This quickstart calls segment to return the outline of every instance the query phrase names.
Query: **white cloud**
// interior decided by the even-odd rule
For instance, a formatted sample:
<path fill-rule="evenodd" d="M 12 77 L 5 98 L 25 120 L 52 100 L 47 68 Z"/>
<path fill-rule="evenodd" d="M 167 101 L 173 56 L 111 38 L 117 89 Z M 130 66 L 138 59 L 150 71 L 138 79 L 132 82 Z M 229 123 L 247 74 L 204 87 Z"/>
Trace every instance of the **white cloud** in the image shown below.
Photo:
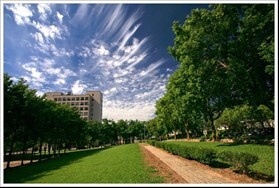
<path fill-rule="evenodd" d="M 44 95 L 45 93 L 46 92 L 38 91 L 37 90 L 36 95 L 40 97 Z"/>
<path fill-rule="evenodd" d="M 79 83 L 82 81 L 78 80 L 73 84 L 73 86 L 71 88 L 73 94 L 80 94 L 88 87 L 86 85 Z"/>
<path fill-rule="evenodd" d="M 44 43 L 44 39 L 42 34 L 39 32 L 34 33 L 36 34 L 31 34 L 35 39 L 38 43 L 43 44 Z"/>
<path fill-rule="evenodd" d="M 70 57 L 74 55 L 74 51 L 72 50 L 68 51 L 64 48 L 57 49 L 56 47 L 52 49 L 53 53 L 52 51 L 53 55 L 58 56 L 66 56 Z"/>
<path fill-rule="evenodd" d="M 54 83 L 55 85 L 59 85 L 64 84 L 66 83 L 64 79 L 59 79 L 61 78 L 57 79 Z"/>
<path fill-rule="evenodd" d="M 92 49 L 94 54 L 101 56 L 105 55 L 109 55 L 109 51 L 106 49 L 104 49 L 106 48 L 102 45 L 99 46 Z"/>
<path fill-rule="evenodd" d="M 59 68 L 51 68 L 53 67 L 47 69 L 47 71 L 48 73 L 53 75 L 57 75 L 61 74 L 61 69 Z"/>
<path fill-rule="evenodd" d="M 40 17 L 39 18 L 44 21 L 47 21 L 45 20 L 49 17 L 47 16 L 52 13 L 52 10 L 49 4 L 40 4 L 36 7 L 38 8 L 38 12 L 40 13 Z"/>
<path fill-rule="evenodd" d="M 30 17 L 34 16 L 33 15 L 33 14 L 30 8 L 32 6 L 28 5 L 18 4 L 13 4 L 15 5 L 6 6 L 7 9 L 13 12 L 15 21 L 18 25 L 22 25 L 27 24 L 31 22 Z"/>
<path fill-rule="evenodd" d="M 26 70 L 30 72 L 32 77 L 36 78 L 40 78 L 41 74 L 41 73 L 37 71 L 37 68 L 35 68 L 35 64 L 33 63 L 27 63 L 29 64 L 24 64 L 22 67 Z"/>
<path fill-rule="evenodd" d="M 121 49 L 125 46 L 127 42 L 134 34 L 138 29 L 140 26 L 140 24 L 137 24 L 132 31 L 127 33 L 124 37 L 120 45 L 119 49 Z"/>
<path fill-rule="evenodd" d="M 90 50 L 88 47 L 82 47 L 82 50 L 77 54 L 80 56 L 87 57 L 91 55 L 91 51 Z"/>
<path fill-rule="evenodd" d="M 121 4 L 118 5 L 113 7 L 113 9 L 109 9 L 110 14 L 100 15 L 100 17 L 102 16 L 103 21 L 102 19 L 103 27 L 99 30 L 101 30 L 103 34 L 111 34 L 118 30 L 120 26 L 121 26 L 124 19 L 123 5 Z"/>
<path fill-rule="evenodd" d="M 59 21 L 62 25 L 63 19 L 64 16 L 58 12 L 57 13 L 56 15 L 59 20 Z"/>
<path fill-rule="evenodd" d="M 14 82 L 17 82 L 19 79 L 20 78 L 12 77 L 11 76 L 11 80 Z"/>
<path fill-rule="evenodd" d="M 140 74 L 140 76 L 145 76 L 150 74 L 152 75 L 154 74 L 151 74 L 152 72 L 153 71 L 156 69 L 165 62 L 164 60 L 160 60 L 156 62 L 149 65 L 147 69 L 142 71 Z"/>
<path fill-rule="evenodd" d="M 120 5 L 112 8 L 104 6 L 80 5 L 70 23 L 74 24 L 81 31 L 85 28 L 89 18 L 93 18 L 91 13 L 96 13 L 90 24 L 95 25 L 95 29 L 103 33 L 85 33 L 93 38 L 80 38 L 74 48 L 71 47 L 71 42 L 56 40 L 57 39 L 68 39 L 64 31 L 67 31 L 67 27 L 63 27 L 62 22 L 66 23 L 65 18 L 70 18 L 66 11 L 58 12 L 56 8 L 53 9 L 54 15 L 53 14 L 54 22 L 48 21 L 35 20 L 29 24 L 37 29 L 31 36 L 35 39 L 34 49 L 38 50 L 43 53 L 43 56 L 31 56 L 30 58 L 34 64 L 29 64 L 26 70 L 31 74 L 26 77 L 38 87 L 45 88 L 45 82 L 35 81 L 41 77 L 54 85 L 53 87 L 60 90 L 69 90 L 70 87 L 73 94 L 80 94 L 87 90 L 102 90 L 104 95 L 103 117 L 116 120 L 121 119 L 133 119 L 146 120 L 153 117 L 155 110 L 155 101 L 165 92 L 166 74 L 159 74 L 160 67 L 165 61 L 164 59 L 154 60 L 155 56 L 151 55 L 149 49 L 149 37 L 136 37 L 135 35 L 139 30 L 141 23 L 137 23 L 139 12 L 133 14 L 126 19 L 126 10 L 124 6 Z M 111 14 L 104 15 L 101 11 L 97 11 L 96 7 L 103 8 L 105 13 L 111 10 Z M 42 15 L 50 16 L 45 7 L 41 12 Z M 103 20 L 107 25 L 100 25 L 93 22 Z M 79 58 L 68 58 L 76 54 Z M 113 19 L 112 15 L 117 15 Z M 74 82 L 70 81 L 74 78 Z"/>
<path fill-rule="evenodd" d="M 42 33 L 46 39 L 49 39 L 50 38 L 54 40 L 54 39 L 59 38 L 61 39 L 61 33 L 59 29 L 54 25 L 49 25 L 51 26 L 44 25 L 38 22 L 33 21 L 32 24 L 32 25 Z"/>
<path fill-rule="evenodd" d="M 78 8 L 72 19 L 72 21 L 74 24 L 79 23 L 81 23 L 81 19 L 82 20 L 88 15 L 89 5 L 87 4 L 80 4 Z"/>
<path fill-rule="evenodd" d="M 103 107 L 103 118 L 105 118 L 112 119 L 116 121 L 121 119 L 128 120 L 133 120 L 137 119 L 142 121 L 146 121 L 152 118 L 156 110 L 154 104 L 150 103 L 141 103 L 133 104 L 125 103 L 125 101 L 118 101 L 120 102 L 114 101 L 109 102 L 111 103 L 105 103 Z"/>

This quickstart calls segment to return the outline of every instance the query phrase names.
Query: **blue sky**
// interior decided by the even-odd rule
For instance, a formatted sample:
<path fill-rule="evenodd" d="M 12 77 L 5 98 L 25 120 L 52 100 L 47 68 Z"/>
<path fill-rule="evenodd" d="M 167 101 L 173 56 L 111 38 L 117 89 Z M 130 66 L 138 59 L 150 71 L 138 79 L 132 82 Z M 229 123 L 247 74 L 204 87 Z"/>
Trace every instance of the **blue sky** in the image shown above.
<path fill-rule="evenodd" d="M 75 4 L 60 3 L 38 4 L 22 4 L 8 3 L 4 4 L 3 16 L 4 46 L 3 53 L 4 61 L 3 72 L 7 73 L 15 80 L 22 78 L 26 79 L 31 88 L 37 90 L 39 95 L 52 91 L 66 92 L 71 91 L 75 94 L 80 94 L 92 90 L 100 90 L 103 94 L 103 118 L 116 120 L 127 119 L 150 120 L 154 115 L 156 101 L 164 94 L 167 81 L 169 77 L 175 70 L 178 64 L 167 51 L 167 47 L 173 44 L 174 35 L 171 28 L 173 21 L 177 20 L 182 23 L 193 8 L 208 8 L 206 4 L 84 4 L 80 2 Z"/>

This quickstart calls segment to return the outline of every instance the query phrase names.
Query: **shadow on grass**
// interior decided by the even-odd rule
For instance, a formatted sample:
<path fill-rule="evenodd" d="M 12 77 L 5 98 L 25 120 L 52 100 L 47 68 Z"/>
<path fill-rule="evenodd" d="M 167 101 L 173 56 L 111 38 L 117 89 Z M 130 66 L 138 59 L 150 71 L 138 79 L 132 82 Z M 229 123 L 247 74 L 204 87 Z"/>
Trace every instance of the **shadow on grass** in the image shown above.
<path fill-rule="evenodd" d="M 55 158 L 53 158 L 39 162 L 33 163 L 27 165 L 5 169 L 4 172 L 4 183 L 23 183 L 29 181 L 31 181 L 46 175 L 52 171 L 60 168 L 67 165 L 78 162 L 80 160 L 85 157 L 96 154 L 97 153 L 106 149 L 110 148 L 111 147 L 106 147 L 106 148 L 87 150 L 72 152 L 64 154 L 60 154 L 60 156 Z"/>
<path fill-rule="evenodd" d="M 273 182 L 274 180 L 274 176 L 263 174 L 264 173 L 255 172 L 251 170 L 248 171 L 250 172 L 245 172 L 238 170 L 233 170 L 235 173 L 240 174 L 244 174 L 251 178 L 255 180 L 259 180 L 267 182 Z M 231 168 L 231 165 L 219 161 L 215 161 L 215 162 L 210 164 L 209 166 L 213 168 L 218 168 L 222 169 Z"/>
<path fill-rule="evenodd" d="M 208 165 L 213 168 L 218 168 L 223 169 L 228 168 L 231 166 L 229 164 L 218 161 L 215 161 L 210 164 Z"/>
<path fill-rule="evenodd" d="M 235 170 L 234 172 L 238 173 L 239 174 L 244 174 L 253 179 L 258 180 L 262 180 L 266 182 L 273 182 L 274 180 L 274 176 L 268 175 L 262 173 L 251 171 L 245 173 L 245 172 Z"/>

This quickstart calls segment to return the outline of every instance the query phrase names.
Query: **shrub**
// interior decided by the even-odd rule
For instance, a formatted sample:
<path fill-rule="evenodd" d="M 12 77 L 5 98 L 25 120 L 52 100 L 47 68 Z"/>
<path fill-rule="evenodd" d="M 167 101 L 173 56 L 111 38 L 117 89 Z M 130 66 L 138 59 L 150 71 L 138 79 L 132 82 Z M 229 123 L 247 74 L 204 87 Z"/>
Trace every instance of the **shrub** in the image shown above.
<path fill-rule="evenodd" d="M 247 172 L 249 168 L 247 167 L 254 164 L 258 161 L 258 156 L 253 155 L 248 153 L 242 152 L 223 151 L 217 154 L 217 157 L 223 161 L 229 163 L 231 166 L 232 164 L 233 169 L 238 171 Z"/>
<path fill-rule="evenodd" d="M 196 160 L 202 163 L 207 164 L 211 164 L 216 161 L 216 151 L 214 149 L 206 148 L 196 148 L 197 152 L 196 156 Z"/>
<path fill-rule="evenodd" d="M 197 147 L 181 145 L 176 143 L 161 142 L 157 142 L 155 143 L 156 147 L 157 147 L 161 148 L 173 154 L 182 156 L 183 157 L 187 159 L 194 160 L 198 161 L 205 164 L 212 164 L 216 159 L 216 152 L 214 149 L 201 147 Z"/>
<path fill-rule="evenodd" d="M 155 146 L 155 142 L 157 141 L 154 140 L 147 140 L 147 143 L 153 146 Z"/>

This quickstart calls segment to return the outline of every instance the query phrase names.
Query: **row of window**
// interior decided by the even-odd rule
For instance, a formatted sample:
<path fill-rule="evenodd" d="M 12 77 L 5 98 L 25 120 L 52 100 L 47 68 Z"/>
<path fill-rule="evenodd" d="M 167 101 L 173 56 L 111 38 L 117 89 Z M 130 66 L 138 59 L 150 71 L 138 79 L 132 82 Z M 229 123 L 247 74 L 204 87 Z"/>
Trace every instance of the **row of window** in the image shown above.
<path fill-rule="evenodd" d="M 73 107 L 81 111 L 86 110 L 84 111 L 88 111 L 88 107 Z"/>
<path fill-rule="evenodd" d="M 55 101 L 79 101 L 82 100 L 80 101 L 89 100 L 89 97 L 60 97 L 58 98 L 54 98 Z"/>
<path fill-rule="evenodd" d="M 80 116 L 88 116 L 88 112 L 79 112 L 80 114 Z"/>
<path fill-rule="evenodd" d="M 88 117 L 89 113 L 87 112 L 79 112 L 79 113 L 81 117 L 84 116 Z M 93 113 L 91 113 L 91 117 L 93 117 Z"/>
<path fill-rule="evenodd" d="M 67 104 L 73 106 L 80 106 L 87 105 L 90 103 L 86 102 L 59 102 L 62 104 Z"/>

